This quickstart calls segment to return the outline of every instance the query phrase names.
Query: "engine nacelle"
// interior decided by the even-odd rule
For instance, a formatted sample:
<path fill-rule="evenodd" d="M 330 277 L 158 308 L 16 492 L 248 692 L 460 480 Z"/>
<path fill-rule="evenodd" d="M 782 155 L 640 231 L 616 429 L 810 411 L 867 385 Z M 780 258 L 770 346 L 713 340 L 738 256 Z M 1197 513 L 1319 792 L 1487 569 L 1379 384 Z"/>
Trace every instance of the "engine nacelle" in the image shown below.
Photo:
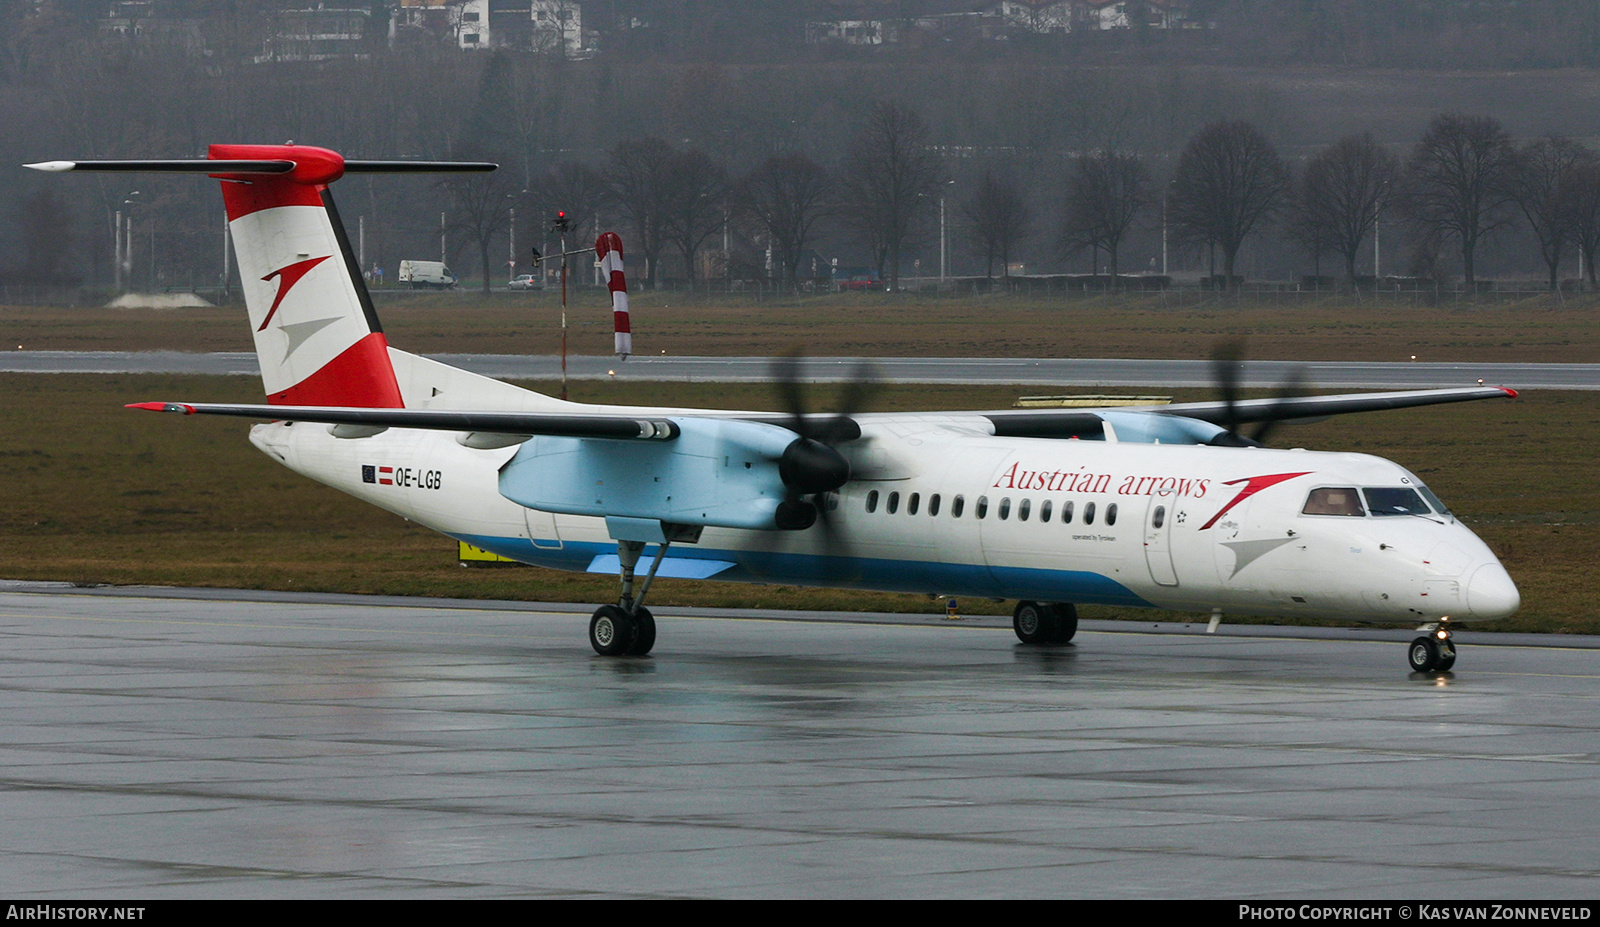
<path fill-rule="evenodd" d="M 538 436 L 528 440 L 500 470 L 499 489 L 503 497 L 529 508 L 564 514 L 652 519 L 677 524 L 754 529 L 792 528 L 796 525 L 779 518 L 779 509 L 791 492 L 779 470 L 786 450 L 798 440 L 795 432 L 775 425 L 726 419 L 673 418 L 681 433 L 671 441 L 636 441 Z"/>

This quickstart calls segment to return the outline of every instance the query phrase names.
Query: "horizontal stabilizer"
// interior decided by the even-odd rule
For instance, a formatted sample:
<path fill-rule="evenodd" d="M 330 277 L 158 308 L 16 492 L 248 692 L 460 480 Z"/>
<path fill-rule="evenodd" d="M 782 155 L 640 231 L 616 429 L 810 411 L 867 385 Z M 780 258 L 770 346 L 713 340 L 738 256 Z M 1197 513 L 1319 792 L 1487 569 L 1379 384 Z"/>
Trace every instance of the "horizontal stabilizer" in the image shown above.
<path fill-rule="evenodd" d="M 241 160 L 173 159 L 167 160 L 67 161 L 63 160 L 32 163 L 23 165 L 31 169 L 50 172 L 84 171 L 107 172 L 149 172 L 217 174 L 281 174 L 291 172 L 297 163 L 290 160 Z"/>
<path fill-rule="evenodd" d="M 169 159 L 159 160 L 73 161 L 59 160 L 24 164 L 27 168 L 48 172 L 86 171 L 107 172 L 184 173 L 237 175 L 244 174 L 285 174 L 293 171 L 299 162 L 287 160 Z M 438 173 L 491 172 L 499 166 L 490 162 L 463 162 L 384 160 L 344 160 L 343 173 Z"/>

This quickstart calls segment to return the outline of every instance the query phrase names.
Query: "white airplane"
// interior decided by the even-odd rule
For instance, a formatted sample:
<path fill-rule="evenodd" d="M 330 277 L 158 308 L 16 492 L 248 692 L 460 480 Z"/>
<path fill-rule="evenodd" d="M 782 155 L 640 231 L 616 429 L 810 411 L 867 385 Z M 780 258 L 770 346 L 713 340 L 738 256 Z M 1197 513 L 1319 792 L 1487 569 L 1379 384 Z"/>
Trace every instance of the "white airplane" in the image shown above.
<path fill-rule="evenodd" d="M 265 406 L 149 401 L 133 408 L 257 418 L 249 439 L 264 453 L 302 474 L 482 549 L 534 565 L 620 576 L 620 602 L 599 607 L 589 623 L 590 644 L 601 655 L 643 655 L 654 647 L 657 627 L 643 600 L 656 576 L 1017 599 L 1013 627 L 1024 644 L 1065 643 L 1077 631 L 1076 605 L 1088 603 L 1207 612 L 1418 624 L 1407 658 L 1416 672 L 1449 671 L 1456 658 L 1451 622 L 1501 619 L 1518 609 L 1520 593 L 1496 557 L 1415 475 L 1389 460 L 1362 454 L 1269 449 L 1237 433 L 1241 425 L 1516 395 L 1509 389 L 1485 387 L 1236 401 L 1228 381 L 1224 401 L 1137 409 L 860 413 L 860 383 L 837 415 L 817 417 L 803 411 L 794 360 L 779 365 L 787 413 L 592 405 L 562 401 L 389 347 L 327 189 L 346 172 L 494 169 L 491 164 L 352 161 L 315 147 L 215 145 L 203 161 L 41 162 L 34 169 L 190 171 L 220 178 L 268 402 Z M 636 567 L 648 555 L 648 573 L 636 590 Z"/>

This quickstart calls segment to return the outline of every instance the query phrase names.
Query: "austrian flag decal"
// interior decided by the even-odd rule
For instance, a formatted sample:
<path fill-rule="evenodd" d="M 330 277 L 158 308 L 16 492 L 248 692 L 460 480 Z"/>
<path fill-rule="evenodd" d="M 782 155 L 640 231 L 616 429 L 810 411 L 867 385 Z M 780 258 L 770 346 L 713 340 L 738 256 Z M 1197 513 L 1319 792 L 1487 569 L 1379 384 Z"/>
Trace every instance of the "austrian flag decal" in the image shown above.
<path fill-rule="evenodd" d="M 361 465 L 361 476 L 363 483 L 397 487 L 405 489 L 439 490 L 442 486 L 442 471 L 433 469 L 372 465 Z"/>

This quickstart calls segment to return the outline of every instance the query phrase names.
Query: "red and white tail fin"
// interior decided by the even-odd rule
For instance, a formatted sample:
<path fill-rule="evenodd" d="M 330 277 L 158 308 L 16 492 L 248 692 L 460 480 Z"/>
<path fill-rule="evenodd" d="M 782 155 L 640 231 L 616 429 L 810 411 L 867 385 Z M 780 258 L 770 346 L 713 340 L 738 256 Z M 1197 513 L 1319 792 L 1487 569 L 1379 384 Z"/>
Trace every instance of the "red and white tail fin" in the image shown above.
<path fill-rule="evenodd" d="M 212 145 L 207 159 L 36 162 L 24 166 L 41 171 L 153 172 L 206 174 L 220 179 L 267 396 L 271 404 L 403 408 L 404 404 L 387 344 L 327 186 L 347 173 L 491 172 L 497 165 L 482 162 L 348 161 L 329 149 L 290 145 Z"/>
<path fill-rule="evenodd" d="M 631 328 L 627 290 L 623 266 L 623 251 L 620 237 L 614 232 L 605 232 L 598 237 L 595 248 L 602 272 L 605 276 L 611 294 L 614 320 L 614 341 L 615 353 L 624 359 L 632 353 Z"/>
<path fill-rule="evenodd" d="M 344 174 L 344 160 L 336 152 L 307 146 L 212 145 L 208 153 L 214 161 L 283 160 L 294 162 L 294 170 L 278 174 L 219 174 L 241 279 L 268 401 L 272 404 L 389 407 L 404 406 L 388 353 L 386 341 L 327 186 Z"/>

